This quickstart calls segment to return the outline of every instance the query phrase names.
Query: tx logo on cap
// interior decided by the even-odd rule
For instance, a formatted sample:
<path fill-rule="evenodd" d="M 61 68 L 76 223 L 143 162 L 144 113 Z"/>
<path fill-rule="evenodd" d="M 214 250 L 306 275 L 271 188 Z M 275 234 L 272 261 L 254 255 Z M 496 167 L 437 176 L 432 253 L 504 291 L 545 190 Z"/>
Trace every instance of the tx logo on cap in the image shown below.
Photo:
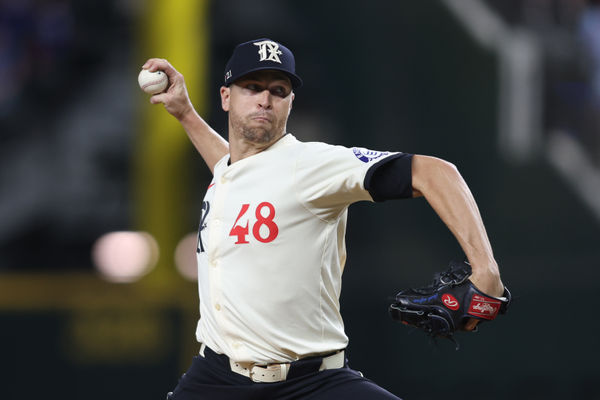
<path fill-rule="evenodd" d="M 252 43 L 259 48 L 258 53 L 260 57 L 259 61 L 271 61 L 281 63 L 279 56 L 283 53 L 279 49 L 279 44 L 275 42 L 271 41 L 263 41 L 259 42 Z"/>

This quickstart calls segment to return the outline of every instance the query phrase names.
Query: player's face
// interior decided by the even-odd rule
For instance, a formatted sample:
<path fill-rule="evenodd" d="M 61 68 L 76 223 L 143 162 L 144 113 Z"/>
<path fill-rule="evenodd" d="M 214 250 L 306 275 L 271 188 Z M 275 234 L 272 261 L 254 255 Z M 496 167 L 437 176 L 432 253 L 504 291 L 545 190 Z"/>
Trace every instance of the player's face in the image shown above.
<path fill-rule="evenodd" d="M 221 88 L 222 103 L 223 109 L 229 112 L 230 135 L 237 135 L 249 142 L 260 144 L 266 144 L 275 141 L 285 133 L 287 120 L 290 112 L 294 96 L 289 78 L 281 72 L 268 70 L 251 73 L 238 80 L 228 88 Z"/>

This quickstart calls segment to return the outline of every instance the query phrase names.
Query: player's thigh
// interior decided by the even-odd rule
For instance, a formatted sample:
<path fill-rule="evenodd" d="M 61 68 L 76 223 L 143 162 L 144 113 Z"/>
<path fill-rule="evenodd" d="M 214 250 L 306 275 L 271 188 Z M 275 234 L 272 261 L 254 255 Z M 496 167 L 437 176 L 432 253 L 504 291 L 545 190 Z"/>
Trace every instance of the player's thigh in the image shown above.
<path fill-rule="evenodd" d="M 388 391 L 382 388 L 373 382 L 361 376 L 357 377 L 358 372 L 348 369 L 344 373 L 347 377 L 340 379 L 337 377 L 331 381 L 329 385 L 324 385 L 323 390 L 317 391 L 310 396 L 305 400 L 329 400 L 333 399 L 356 400 L 402 400 Z"/>

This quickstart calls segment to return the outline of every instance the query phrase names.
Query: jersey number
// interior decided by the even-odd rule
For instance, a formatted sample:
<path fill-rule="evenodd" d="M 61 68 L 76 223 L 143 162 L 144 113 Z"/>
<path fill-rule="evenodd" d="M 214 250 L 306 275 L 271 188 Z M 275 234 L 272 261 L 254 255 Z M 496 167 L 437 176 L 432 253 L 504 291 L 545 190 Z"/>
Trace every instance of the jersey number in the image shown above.
<path fill-rule="evenodd" d="M 256 207 L 255 214 L 257 220 L 252 227 L 252 234 L 257 241 L 264 243 L 268 243 L 274 240 L 278 234 L 278 225 L 273 221 L 275 216 L 275 208 L 270 202 L 262 202 Z M 235 244 L 244 244 L 249 243 L 246 238 L 249 234 L 249 222 L 248 220 L 245 226 L 238 225 L 239 220 L 245 215 L 251 205 L 248 204 L 243 204 L 230 232 L 229 236 L 237 237 Z M 263 214 L 265 209 L 267 209 L 265 216 Z M 261 233 L 261 227 L 265 226 Z"/>

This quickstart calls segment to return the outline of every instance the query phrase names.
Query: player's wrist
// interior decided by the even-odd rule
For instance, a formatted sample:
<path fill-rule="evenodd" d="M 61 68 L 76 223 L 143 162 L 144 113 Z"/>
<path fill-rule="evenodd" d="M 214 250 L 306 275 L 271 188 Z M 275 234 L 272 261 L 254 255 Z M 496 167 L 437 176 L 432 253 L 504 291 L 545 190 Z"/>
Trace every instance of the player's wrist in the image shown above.
<path fill-rule="evenodd" d="M 497 297 L 502 297 L 504 293 L 504 286 L 497 271 L 488 269 L 481 271 L 483 270 L 474 271 L 469 279 L 477 289 L 486 294 L 490 296 Z"/>
<path fill-rule="evenodd" d="M 472 274 L 470 278 L 471 282 L 481 291 L 491 296 L 502 296 L 504 289 L 500 276 L 499 268 L 497 263 L 493 256 L 485 254 L 480 255 L 481 257 L 471 254 L 469 257 L 469 261 Z"/>
<path fill-rule="evenodd" d="M 198 119 L 199 117 L 189 99 L 186 104 L 182 107 L 180 111 L 174 115 L 179 122 L 184 125 L 192 122 Z"/>

